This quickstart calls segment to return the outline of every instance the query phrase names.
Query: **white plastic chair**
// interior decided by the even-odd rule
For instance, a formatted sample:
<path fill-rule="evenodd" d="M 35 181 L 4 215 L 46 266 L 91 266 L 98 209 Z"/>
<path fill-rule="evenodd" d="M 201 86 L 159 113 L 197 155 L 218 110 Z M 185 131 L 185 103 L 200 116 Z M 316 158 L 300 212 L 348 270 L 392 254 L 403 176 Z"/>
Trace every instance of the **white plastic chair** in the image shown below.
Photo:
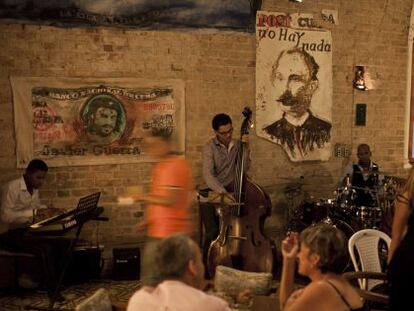
<path fill-rule="evenodd" d="M 378 273 L 382 272 L 380 245 L 380 241 L 386 245 L 388 252 L 391 242 L 391 238 L 385 233 L 381 231 L 373 229 L 363 229 L 353 234 L 349 240 L 348 247 L 349 252 L 355 271 L 360 272 L 374 272 Z M 359 279 L 358 281 L 361 289 L 370 291 L 375 286 L 384 282 L 383 280 L 373 279 Z"/>

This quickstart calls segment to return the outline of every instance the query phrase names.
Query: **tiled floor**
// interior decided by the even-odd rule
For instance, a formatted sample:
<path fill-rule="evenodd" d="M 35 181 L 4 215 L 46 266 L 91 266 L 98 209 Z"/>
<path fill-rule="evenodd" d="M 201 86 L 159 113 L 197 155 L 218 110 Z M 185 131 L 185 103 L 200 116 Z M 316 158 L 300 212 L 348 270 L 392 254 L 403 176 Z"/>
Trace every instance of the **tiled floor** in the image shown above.
<path fill-rule="evenodd" d="M 139 282 L 134 281 L 97 280 L 78 285 L 66 287 L 62 290 L 62 294 L 67 300 L 63 303 L 56 303 L 54 307 L 65 311 L 74 310 L 75 306 L 87 297 L 91 295 L 100 288 L 104 288 L 108 290 L 112 301 L 122 305 L 126 305 L 130 296 L 139 288 Z M 34 310 L 32 307 L 37 308 L 48 308 L 50 302 L 46 294 L 34 290 L 18 294 L 7 294 L 3 293 L 0 297 L 0 311 L 11 311 Z M 223 295 L 217 295 L 228 301 L 233 311 L 265 311 L 269 310 L 278 311 L 278 302 L 275 292 L 270 296 L 260 296 L 254 297 L 248 304 L 238 304 L 230 297 Z"/>
<path fill-rule="evenodd" d="M 92 281 L 82 284 L 65 287 L 61 293 L 67 300 L 63 303 L 56 303 L 54 307 L 64 309 L 73 310 L 76 305 L 84 299 L 93 294 L 98 288 L 104 288 L 109 291 L 112 301 L 127 303 L 129 298 L 140 286 L 138 281 L 124 281 L 102 280 L 95 281 Z M 49 306 L 50 302 L 46 294 L 34 290 L 20 293 L 20 294 L 3 294 L 0 298 L 0 311 L 11 311 L 30 310 L 30 307 L 34 307 L 45 308 Z"/>

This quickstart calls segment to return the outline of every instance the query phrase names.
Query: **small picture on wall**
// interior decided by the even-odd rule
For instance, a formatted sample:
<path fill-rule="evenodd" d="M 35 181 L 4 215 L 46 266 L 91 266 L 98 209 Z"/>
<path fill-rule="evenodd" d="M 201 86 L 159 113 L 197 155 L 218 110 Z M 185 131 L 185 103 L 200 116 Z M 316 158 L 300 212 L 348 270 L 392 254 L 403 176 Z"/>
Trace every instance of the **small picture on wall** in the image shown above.
<path fill-rule="evenodd" d="M 372 75 L 373 71 L 373 67 L 368 67 L 364 65 L 356 65 L 354 69 L 354 79 L 353 84 L 354 88 L 358 90 L 365 91 L 375 89 L 378 84 L 378 73 L 375 74 L 376 78 L 376 80 L 374 80 Z"/>
<path fill-rule="evenodd" d="M 363 91 L 367 90 L 365 80 L 365 66 L 355 66 L 355 77 L 353 82 L 354 88 Z"/>

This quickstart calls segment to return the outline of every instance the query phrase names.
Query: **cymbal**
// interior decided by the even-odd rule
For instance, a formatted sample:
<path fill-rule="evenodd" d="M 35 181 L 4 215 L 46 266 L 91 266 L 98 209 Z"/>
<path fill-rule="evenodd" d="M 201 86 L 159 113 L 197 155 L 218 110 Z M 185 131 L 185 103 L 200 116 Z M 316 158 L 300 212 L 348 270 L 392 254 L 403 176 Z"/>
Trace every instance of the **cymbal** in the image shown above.
<path fill-rule="evenodd" d="M 384 176 L 388 176 L 392 174 L 391 173 L 386 171 L 381 171 L 377 172 L 377 173 Z"/>
<path fill-rule="evenodd" d="M 363 190 L 369 192 L 375 193 L 378 191 L 376 190 L 365 187 L 351 186 L 352 189 Z"/>
<path fill-rule="evenodd" d="M 389 175 L 389 173 L 388 172 L 380 171 L 368 171 L 366 172 L 362 171 L 354 171 L 353 173 L 357 174 L 370 175 Z"/>
<path fill-rule="evenodd" d="M 304 180 L 304 177 L 302 176 L 300 177 L 276 177 L 277 179 L 288 180 L 293 182 L 295 181 L 299 181 Z"/>
<path fill-rule="evenodd" d="M 311 185 L 311 183 L 306 180 L 306 182 L 303 176 L 300 177 L 276 177 L 277 179 L 286 180 L 286 182 L 281 184 L 285 184 L 288 186 L 296 186 Z"/>
<path fill-rule="evenodd" d="M 278 185 L 284 185 L 286 187 L 299 187 L 307 185 L 312 185 L 311 183 L 307 183 L 298 181 L 293 181 L 291 182 L 281 183 Z"/>
<path fill-rule="evenodd" d="M 406 178 L 390 175 L 386 175 L 386 180 L 391 180 L 396 182 L 402 184 L 407 182 L 407 179 Z"/>

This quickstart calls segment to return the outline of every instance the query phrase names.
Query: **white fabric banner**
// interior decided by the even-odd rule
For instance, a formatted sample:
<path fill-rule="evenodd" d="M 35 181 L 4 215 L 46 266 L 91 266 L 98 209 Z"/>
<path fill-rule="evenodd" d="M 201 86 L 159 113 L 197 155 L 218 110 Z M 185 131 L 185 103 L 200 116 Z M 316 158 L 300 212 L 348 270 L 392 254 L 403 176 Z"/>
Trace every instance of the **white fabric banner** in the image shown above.
<path fill-rule="evenodd" d="M 17 149 L 17 167 L 24 168 L 33 157 L 43 159 L 51 166 L 66 166 L 132 163 L 152 160 L 143 147 L 142 140 L 146 133 L 157 132 L 172 139 L 176 151 L 184 154 L 185 144 L 185 124 L 184 83 L 179 80 L 153 81 L 129 78 L 61 78 L 39 77 L 11 77 L 15 116 L 15 125 Z"/>
<path fill-rule="evenodd" d="M 292 161 L 321 160 L 328 160 L 331 153 L 332 68 L 332 41 L 330 31 L 315 28 L 311 14 L 295 14 L 289 15 L 281 13 L 258 11 L 256 21 L 257 54 L 256 63 L 256 129 L 257 135 L 282 146 Z"/>

